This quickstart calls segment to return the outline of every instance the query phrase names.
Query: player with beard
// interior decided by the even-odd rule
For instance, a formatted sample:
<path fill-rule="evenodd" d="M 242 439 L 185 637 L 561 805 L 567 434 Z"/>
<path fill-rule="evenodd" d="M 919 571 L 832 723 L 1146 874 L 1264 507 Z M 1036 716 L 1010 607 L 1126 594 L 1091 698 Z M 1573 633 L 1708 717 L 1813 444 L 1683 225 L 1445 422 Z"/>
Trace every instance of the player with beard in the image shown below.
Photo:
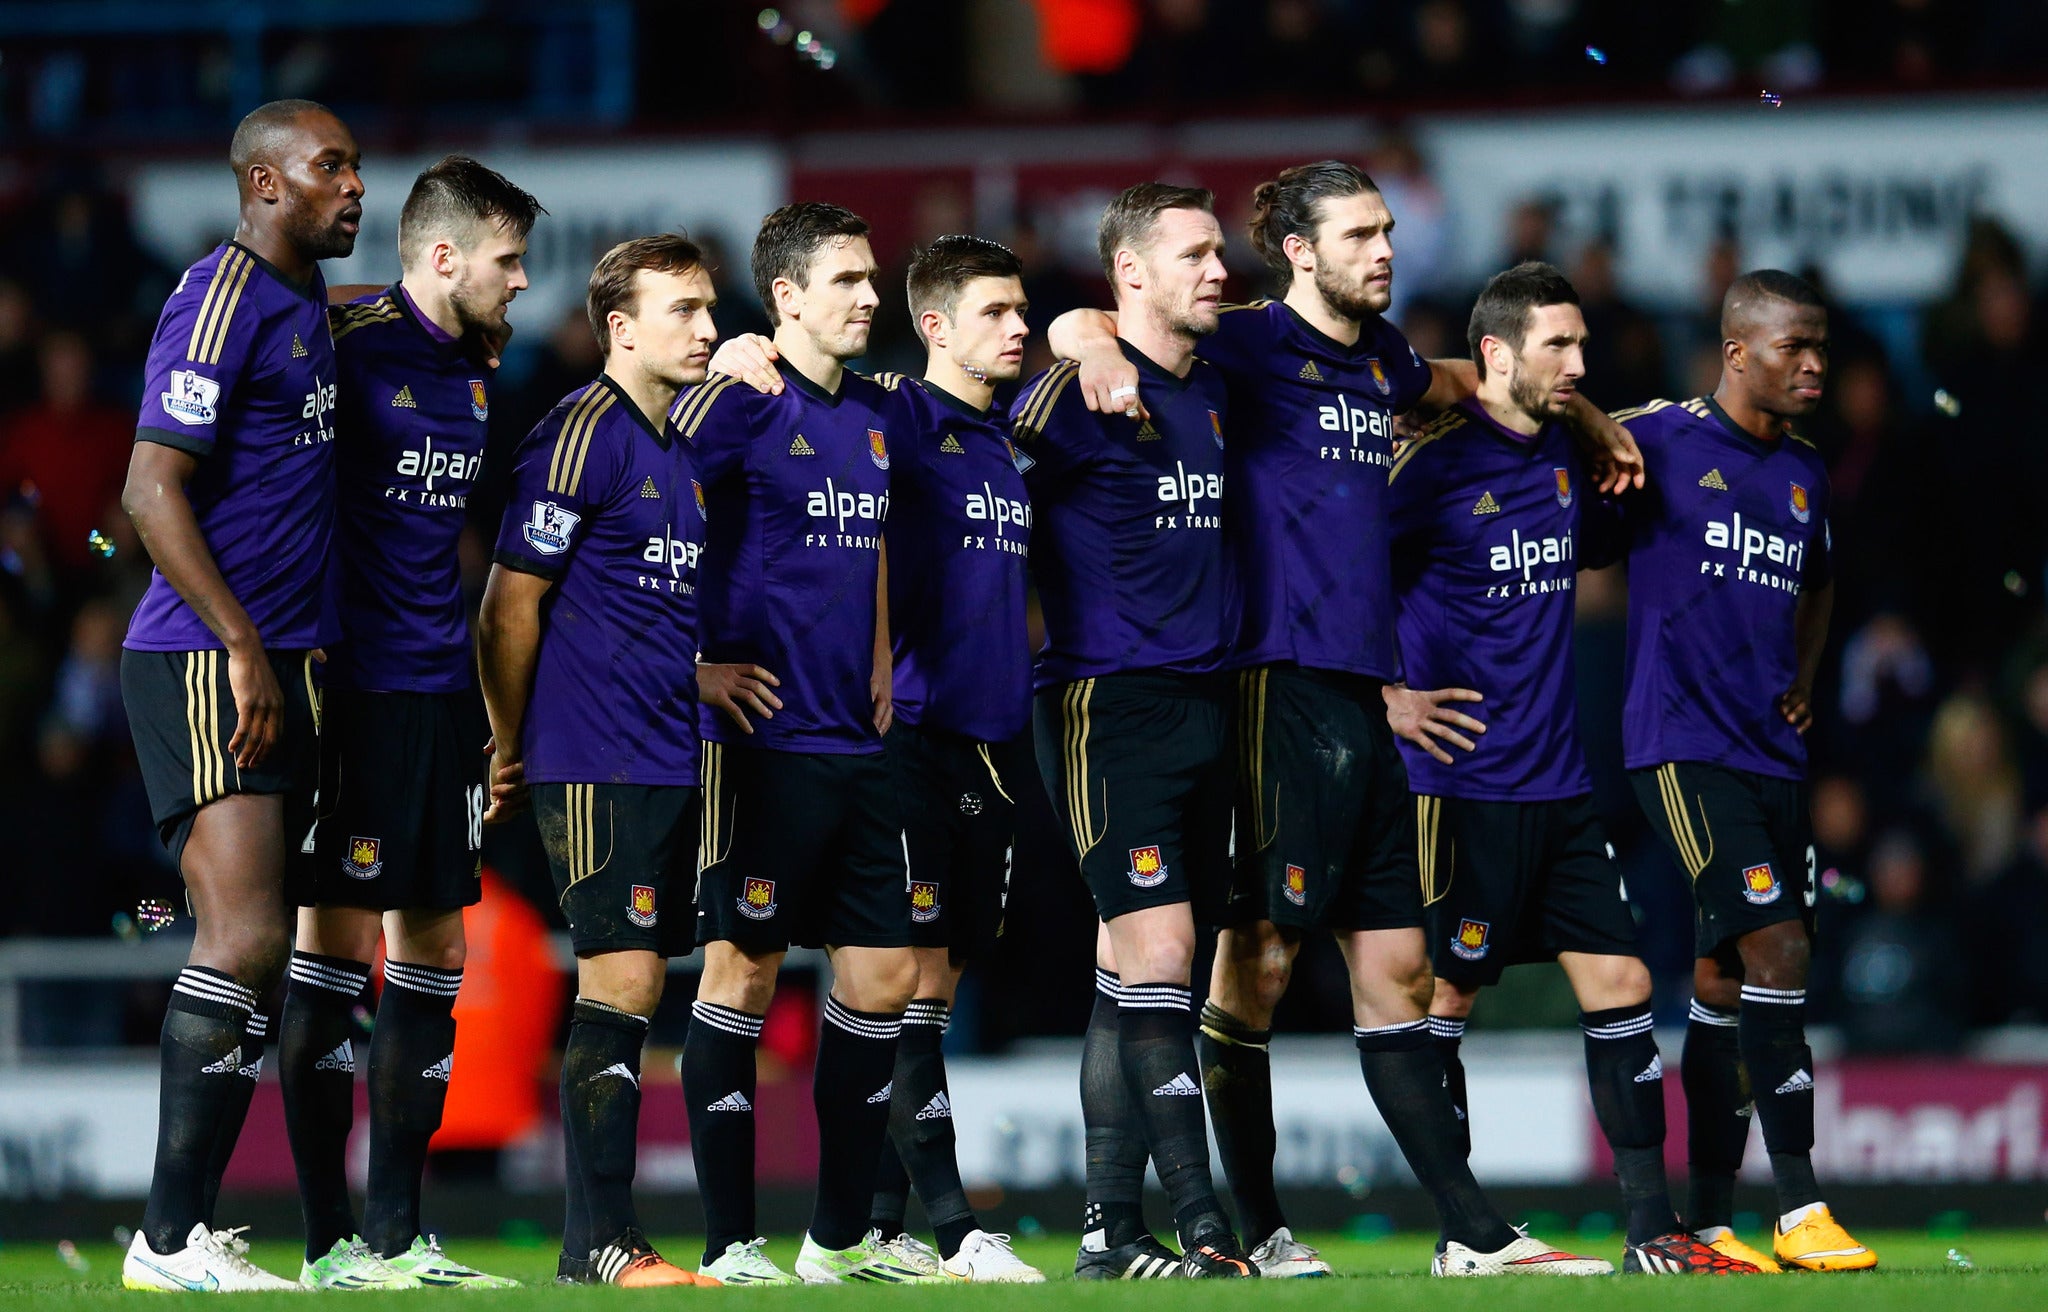
<path fill-rule="evenodd" d="M 1691 878 L 1697 907 L 1695 994 L 1683 1057 L 1691 1170 L 1688 1224 L 1703 1242 L 1762 1267 L 1828 1271 L 1872 1269 L 1878 1257 L 1835 1222 L 1813 1175 L 1814 1065 L 1803 1027 L 1816 891 L 1804 737 L 1831 607 L 1830 493 L 1824 460 L 1791 426 L 1819 404 L 1827 366 L 1828 316 L 1815 289 L 1790 274 L 1767 269 L 1738 277 L 1725 296 L 1721 317 L 1723 369 L 1715 394 L 1675 405 L 1663 400 L 1619 416 L 1638 437 L 1653 479 L 1647 494 L 1626 501 L 1630 597 L 1623 719 L 1625 766 L 1654 829 Z M 1773 1260 L 1733 1236 L 1733 1186 L 1748 1136 L 1752 1109 L 1762 1128 L 1779 1199 Z"/>
<path fill-rule="evenodd" d="M 1222 371 L 1240 439 L 1229 446 L 1228 514 L 1244 608 L 1232 661 L 1239 668 L 1236 872 L 1202 1022 L 1205 1085 L 1228 1175 L 1260 1268 L 1273 1276 L 1325 1276 L 1330 1267 L 1288 1227 L 1274 1188 L 1269 1027 L 1305 933 L 1333 932 L 1350 969 L 1355 1036 L 1365 1081 L 1382 1116 L 1441 1216 L 1438 1274 L 1599 1273 L 1611 1264 L 1573 1257 L 1516 1232 L 1481 1193 L 1456 1145 L 1459 1126 L 1425 1016 L 1431 989 L 1408 780 L 1388 722 L 1388 698 L 1420 720 L 1452 714 L 1447 693 L 1411 694 L 1398 688 L 1385 502 L 1397 414 L 1438 409 L 1472 395 L 1477 378 L 1470 361 L 1425 364 L 1381 313 L 1390 304 L 1393 217 L 1373 182 L 1352 165 L 1326 161 L 1287 170 L 1255 191 L 1251 241 L 1286 285 L 1285 300 L 1228 310 L 1198 353 Z M 1074 310 L 1052 326 L 1052 349 L 1079 364 L 1080 389 L 1093 409 L 1140 411 L 1138 373 L 1117 356 L 1107 315 Z M 1574 402 L 1574 421 L 1603 433 L 1621 471 L 1634 456 L 1625 435 L 1588 403 Z"/>
<path fill-rule="evenodd" d="M 122 693 L 156 827 L 185 883 L 197 934 L 163 1019 L 157 1149 L 149 1201 L 123 1262 L 122 1283 L 131 1289 L 225 1291 L 296 1288 L 250 1263 L 237 1232 L 211 1227 L 213 1198 L 239 1133 L 259 1070 L 267 1020 L 254 1010 L 282 974 L 290 944 L 286 858 L 309 830 L 318 775 L 318 703 L 313 666 L 339 630 L 325 583 L 335 517 L 334 426 L 336 367 L 318 261 L 352 253 L 364 194 L 355 139 L 335 115 L 312 101 L 280 100 L 253 110 L 238 126 L 229 151 L 241 209 L 235 236 L 188 269 L 165 305 L 148 354 L 141 416 L 122 503 L 156 567 L 123 643 Z"/>
<path fill-rule="evenodd" d="M 1754 1274 L 1757 1268 L 1718 1253 L 1678 1227 L 1664 1170 L 1663 1068 L 1652 1030 L 1650 975 L 1637 954 L 1635 926 L 1596 814 L 1577 731 L 1573 636 L 1576 571 L 1614 560 L 1612 516 L 1587 507 L 1582 462 L 1561 422 L 1582 375 L 1587 331 L 1574 288 L 1550 265 L 1529 263 L 1495 276 L 1479 294 L 1467 336 L 1482 378 L 1478 397 L 1455 406 L 1404 448 L 1388 478 L 1396 625 L 1402 669 L 1415 689 L 1480 689 L 1484 718 L 1427 722 L 1433 745 L 1401 744 L 1416 802 L 1425 909 L 1435 982 L 1430 1014 L 1460 1110 L 1468 1110 L 1457 1044 L 1478 993 L 1512 963 L 1557 960 L 1578 996 L 1593 1109 L 1613 1152 L 1627 1213 L 1624 1270 L 1657 1274 Z"/>
<path fill-rule="evenodd" d="M 1213 1189 L 1193 1033 L 1191 973 L 1197 923 L 1221 915 L 1229 877 L 1229 646 L 1236 619 L 1221 513 L 1227 436 L 1236 431 L 1218 371 L 1196 358 L 1196 344 L 1217 330 L 1224 242 L 1206 190 L 1146 182 L 1125 190 L 1104 210 L 1097 248 L 1122 313 L 1113 349 L 1155 394 L 1151 416 L 1090 413 L 1076 385 L 1076 365 L 1060 363 L 1028 385 L 1011 411 L 1035 518 L 1032 567 L 1044 609 L 1046 640 L 1037 665 L 1035 729 L 1041 771 L 1098 912 L 1097 994 L 1084 1045 L 1080 1088 L 1087 1136 L 1087 1208 L 1076 1278 L 1256 1277 Z M 1145 1229 L 1140 1204 L 1148 1154 L 1172 1202 L 1183 1255 L 1179 1261 Z"/>
<path fill-rule="evenodd" d="M 487 353 L 506 339 L 508 303 L 528 284 L 522 261 L 528 233 L 542 209 L 533 197 L 471 158 L 451 155 L 420 174 L 399 220 L 400 282 L 330 312 L 340 374 L 337 416 L 340 512 L 336 547 L 343 635 L 325 670 L 322 784 L 308 907 L 301 908 L 280 1030 L 281 1082 L 307 1226 L 305 1284 L 336 1289 L 458 1285 L 493 1288 L 515 1284 L 452 1261 L 420 1233 L 419 1200 L 428 1142 L 440 1121 L 451 1072 L 455 1005 L 465 951 L 462 908 L 478 900 L 488 732 L 475 688 L 458 546 L 488 433 Z M 369 1061 L 370 1119 L 369 1182 L 361 1239 L 357 1237 L 343 1163 L 353 1117 L 355 1008 L 381 940 L 388 953 Z"/>

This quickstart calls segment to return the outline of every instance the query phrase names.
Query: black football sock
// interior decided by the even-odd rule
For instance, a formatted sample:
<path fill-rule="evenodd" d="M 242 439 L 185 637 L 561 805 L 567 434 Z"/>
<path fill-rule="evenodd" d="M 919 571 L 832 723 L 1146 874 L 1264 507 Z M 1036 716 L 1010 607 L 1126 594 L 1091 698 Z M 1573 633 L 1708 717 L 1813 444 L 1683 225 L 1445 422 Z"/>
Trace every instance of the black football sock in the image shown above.
<path fill-rule="evenodd" d="M 221 1127 L 209 1159 L 202 1199 L 203 1218 L 210 1228 L 215 1227 L 217 1201 L 223 1179 L 260 1079 L 265 1044 L 269 1035 L 270 1016 L 262 1011 L 251 1014 L 244 1028 L 243 1052 L 244 1064 L 238 1072 L 238 1086 L 235 1097 L 224 1110 Z"/>
<path fill-rule="evenodd" d="M 567 1088 L 565 1083 L 558 1085 L 558 1110 L 561 1126 L 564 1157 L 564 1227 L 561 1260 L 571 1265 L 567 1269 L 580 1269 L 573 1264 L 587 1264 L 596 1246 L 589 1233 L 589 1214 L 585 1186 L 585 1172 L 576 1137 L 567 1132 L 572 1114 Z"/>
<path fill-rule="evenodd" d="M 1746 1147 L 1750 1126 L 1751 1101 L 1738 1043 L 1738 1014 L 1709 1008 L 1696 999 L 1691 1004 L 1687 1034 L 1681 1060 L 1681 1079 L 1687 1104 L 1689 1176 L 1686 1227 L 1693 1232 L 1732 1225 L 1734 1185 Z"/>
<path fill-rule="evenodd" d="M 748 1243 L 757 1237 L 755 1207 L 756 1053 L 765 1017 L 700 1000 L 694 1003 L 679 1067 L 688 1111 L 692 1152 L 707 1230 L 704 1264 L 722 1257 L 731 1243 Z"/>
<path fill-rule="evenodd" d="M 1173 1207 L 1177 1229 L 1185 1248 L 1217 1228 L 1228 1231 L 1231 1225 L 1215 1192 L 1210 1169 L 1205 1111 L 1193 1042 L 1194 1020 L 1190 987 L 1173 981 L 1123 984 L 1118 1009 L 1118 1058 L 1144 1134 L 1146 1148 Z"/>
<path fill-rule="evenodd" d="M 404 1253 L 421 1233 L 419 1213 L 422 1182 L 430 1139 L 440 1125 L 450 1081 L 456 1024 L 453 1011 L 463 972 L 388 960 L 369 1057 L 370 1147 L 362 1236 L 372 1249 L 387 1258 Z"/>
<path fill-rule="evenodd" d="M 1647 1003 L 1580 1013 L 1589 1086 L 1596 1118 L 1612 1150 L 1627 1217 L 1627 1241 L 1634 1245 L 1677 1229 L 1663 1161 L 1666 1122 L 1663 1098 L 1663 1068 L 1655 1040 L 1653 1017 Z"/>
<path fill-rule="evenodd" d="M 1097 968 L 1094 1003 L 1084 1040 L 1080 1086 L 1085 1135 L 1086 1204 L 1082 1248 L 1098 1250 L 1118 1247 L 1134 1242 L 1147 1232 L 1142 1215 L 1142 1195 L 1147 1158 L 1142 1129 L 1119 1062 L 1117 1037 L 1120 982 L 1116 974 Z"/>
<path fill-rule="evenodd" d="M 345 1173 L 346 1144 L 353 1124 L 355 1071 L 354 1011 L 369 980 L 369 964 L 347 958 L 295 951 L 290 956 L 279 1040 L 280 1076 L 288 1135 L 296 1169 L 306 1231 L 306 1256 L 313 1260 L 325 1255 L 335 1242 L 357 1234 Z"/>
<path fill-rule="evenodd" d="M 582 1176 L 589 1248 L 602 1248 L 638 1223 L 630 1192 L 635 1171 L 638 1120 L 641 1100 L 640 1063 L 649 1023 L 648 1019 L 580 996 L 575 1002 L 562 1067 L 562 1087 L 566 1116 L 563 1133 L 574 1139 Z M 565 1229 L 565 1251 L 571 1251 Z"/>
<path fill-rule="evenodd" d="M 256 993 L 224 973 L 204 966 L 186 966 L 175 982 L 160 1035 L 160 1111 L 152 1182 L 142 1222 L 146 1240 L 155 1252 L 166 1255 L 184 1249 L 192 1226 L 202 1221 L 207 1174 L 229 1113 L 241 1091 L 242 1047 L 248 1020 L 256 1005 Z"/>
<path fill-rule="evenodd" d="M 1805 989 L 1787 990 L 1744 985 L 1741 991 L 1738 1040 L 1773 1173 L 1781 1215 L 1821 1201 L 1811 1159 L 1815 1133 L 1813 1057 L 1804 1032 Z"/>
<path fill-rule="evenodd" d="M 1483 1252 L 1494 1252 L 1516 1239 L 1516 1233 L 1485 1197 L 1459 1149 L 1458 1125 L 1441 1056 L 1425 1019 L 1370 1029 L 1353 1028 L 1364 1078 L 1371 1097 L 1419 1183 L 1429 1192 L 1439 1214 L 1442 1236 Z"/>
<path fill-rule="evenodd" d="M 870 1208 L 870 1228 L 880 1232 L 886 1238 L 906 1232 L 908 1201 L 911 1188 L 909 1177 L 894 1142 L 893 1133 L 885 1140 L 878 1158 L 874 1198 Z"/>
<path fill-rule="evenodd" d="M 966 1235 L 978 1227 L 964 1190 L 957 1162 L 954 1122 L 941 1043 L 950 1019 L 948 1004 L 939 998 L 914 999 L 906 1010 L 894 1068 L 889 1134 L 883 1155 L 885 1162 L 898 1159 L 914 1184 L 943 1258 L 953 1258 Z M 895 1230 L 883 1228 L 885 1237 L 901 1232 L 902 1209 L 897 1210 Z M 882 1189 L 876 1191 L 879 1212 Z"/>
<path fill-rule="evenodd" d="M 1257 1244 L 1287 1224 L 1278 1199 L 1274 1172 L 1277 1138 L 1274 1122 L 1270 1050 L 1271 1030 L 1252 1028 L 1211 1002 L 1201 1007 L 1197 1044 L 1207 1105 L 1224 1169 L 1249 1244 Z"/>
<path fill-rule="evenodd" d="M 856 1011 L 828 995 L 815 1065 L 813 1094 L 820 1141 L 817 1190 L 809 1236 L 824 1249 L 841 1250 L 852 1247 L 864 1237 L 880 1150 L 888 1135 L 893 1073 L 902 1023 L 902 1014 Z"/>
<path fill-rule="evenodd" d="M 1439 1017 L 1431 1015 L 1427 1019 L 1431 1035 L 1435 1039 L 1445 1070 L 1446 1087 L 1450 1095 L 1458 1126 L 1457 1147 L 1461 1158 L 1469 1162 L 1471 1153 L 1470 1118 L 1465 1069 L 1461 1057 L 1461 1045 L 1467 1022 L 1461 1018 Z"/>

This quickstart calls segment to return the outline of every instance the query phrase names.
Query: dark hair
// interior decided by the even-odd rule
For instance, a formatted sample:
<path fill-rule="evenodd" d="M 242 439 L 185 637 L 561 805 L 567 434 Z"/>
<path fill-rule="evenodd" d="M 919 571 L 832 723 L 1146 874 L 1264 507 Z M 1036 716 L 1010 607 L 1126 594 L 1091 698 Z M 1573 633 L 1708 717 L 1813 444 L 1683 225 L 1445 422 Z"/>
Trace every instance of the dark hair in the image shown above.
<path fill-rule="evenodd" d="M 1014 252 L 999 243 L 971 235 L 956 234 L 937 237 L 930 245 L 912 255 L 907 278 L 908 303 L 914 328 L 925 311 L 936 310 L 950 320 L 957 313 L 959 294 L 974 279 L 1022 277 L 1022 262 Z"/>
<path fill-rule="evenodd" d="M 1213 213 L 1213 193 L 1206 189 L 1180 186 L 1157 181 L 1133 185 L 1117 195 L 1104 210 L 1098 227 L 1098 252 L 1105 275 L 1114 288 L 1116 284 L 1115 255 L 1120 248 L 1143 252 L 1160 215 L 1170 210 L 1193 209 Z"/>
<path fill-rule="evenodd" d="M 590 326 L 601 350 L 608 353 L 611 345 L 608 318 L 613 311 L 634 312 L 637 301 L 635 278 L 640 271 L 680 274 L 705 266 L 702 248 L 685 236 L 671 233 L 634 238 L 614 246 L 599 259 L 589 278 L 586 306 Z"/>
<path fill-rule="evenodd" d="M 1753 317 L 1765 302 L 1775 300 L 1799 307 L 1825 310 L 1825 301 L 1810 283 L 1788 272 L 1772 269 L 1763 269 L 1742 274 L 1731 283 L 1724 297 L 1721 313 L 1721 331 L 1724 339 L 1737 336 L 1745 322 Z"/>
<path fill-rule="evenodd" d="M 230 166 L 239 178 L 254 163 L 270 161 L 271 156 L 301 118 L 311 114 L 322 114 L 339 119 L 330 108 L 318 102 L 304 99 L 281 99 L 258 106 L 241 119 L 231 140 L 230 151 Z"/>
<path fill-rule="evenodd" d="M 1250 242 L 1274 273 L 1291 281 L 1292 269 L 1283 245 L 1288 236 L 1299 236 L 1313 242 L 1324 200 L 1380 191 L 1375 182 L 1358 167 L 1334 159 L 1283 169 L 1276 178 L 1262 183 L 1252 192 L 1253 214 L 1248 225 Z"/>
<path fill-rule="evenodd" d="M 1533 311 L 1540 306 L 1581 303 L 1575 288 L 1556 267 L 1540 261 L 1528 261 L 1493 276 L 1484 286 L 1474 306 L 1468 326 L 1467 341 L 1473 359 L 1483 372 L 1486 366 L 1479 345 L 1488 335 L 1509 344 L 1518 354 L 1524 343 Z"/>
<path fill-rule="evenodd" d="M 780 324 L 772 287 L 777 279 L 787 279 L 800 288 L 807 287 L 810 267 L 817 252 L 836 238 L 866 237 L 871 230 L 869 223 L 844 207 L 824 202 L 797 202 L 783 206 L 767 215 L 752 247 L 751 269 L 755 287 L 771 327 Z"/>
<path fill-rule="evenodd" d="M 397 242 L 402 266 L 408 265 L 432 239 L 446 237 L 461 247 L 477 225 L 498 222 L 522 239 L 530 232 L 538 216 L 547 213 L 534 196 L 471 157 L 452 153 L 420 173 L 401 210 Z"/>

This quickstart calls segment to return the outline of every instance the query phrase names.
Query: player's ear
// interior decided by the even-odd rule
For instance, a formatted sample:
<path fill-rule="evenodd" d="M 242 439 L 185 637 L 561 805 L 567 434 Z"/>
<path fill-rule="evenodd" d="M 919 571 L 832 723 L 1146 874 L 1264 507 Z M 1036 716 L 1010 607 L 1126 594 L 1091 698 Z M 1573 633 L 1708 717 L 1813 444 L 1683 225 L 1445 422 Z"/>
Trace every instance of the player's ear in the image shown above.
<path fill-rule="evenodd" d="M 927 343 L 934 347 L 945 347 L 946 330 L 952 326 L 944 315 L 936 310 L 926 310 L 918 316 L 918 327 Z"/>
<path fill-rule="evenodd" d="M 1514 367 L 1514 353 L 1505 341 L 1490 335 L 1482 337 L 1481 350 L 1486 359 L 1488 370 L 1512 376 Z"/>
<path fill-rule="evenodd" d="M 248 187 L 252 194 L 266 201 L 273 203 L 280 199 L 277 174 L 269 165 L 264 163 L 252 163 L 247 170 Z"/>
<path fill-rule="evenodd" d="M 1137 252 L 1126 247 L 1117 249 L 1113 258 L 1113 266 L 1116 270 L 1118 286 L 1142 287 L 1144 281 L 1141 274 L 1142 261 Z"/>
<path fill-rule="evenodd" d="M 431 266 L 440 276 L 453 276 L 459 273 L 461 254 L 452 243 L 444 239 L 434 243 L 430 251 Z"/>
<path fill-rule="evenodd" d="M 1746 346 L 1738 339 L 1730 338 L 1724 340 L 1722 346 L 1725 365 L 1738 373 L 1744 369 L 1746 362 Z"/>
<path fill-rule="evenodd" d="M 612 346 L 618 348 L 633 349 L 633 320 L 622 311 L 614 309 L 608 313 L 606 322 Z"/>
<path fill-rule="evenodd" d="M 1312 245 L 1299 233 L 1289 233 L 1282 241 L 1282 250 L 1294 269 L 1303 273 L 1313 273 L 1315 269 L 1315 257 Z"/>
<path fill-rule="evenodd" d="M 799 304 L 801 292 L 792 280 L 778 276 L 771 285 L 771 292 L 778 315 L 778 320 L 792 320 L 801 317 L 797 312 Z"/>

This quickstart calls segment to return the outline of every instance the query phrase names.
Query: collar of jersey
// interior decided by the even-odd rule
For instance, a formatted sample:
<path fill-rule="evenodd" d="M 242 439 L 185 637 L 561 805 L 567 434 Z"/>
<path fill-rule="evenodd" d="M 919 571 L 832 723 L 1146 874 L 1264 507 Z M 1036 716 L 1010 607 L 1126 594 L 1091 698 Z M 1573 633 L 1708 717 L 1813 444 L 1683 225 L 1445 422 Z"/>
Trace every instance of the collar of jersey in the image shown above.
<path fill-rule="evenodd" d="M 285 272 L 245 245 L 232 239 L 224 244 L 241 251 L 274 280 L 294 294 L 324 305 L 326 293 L 324 281 L 317 265 L 313 269 L 306 283 L 300 284 L 289 277 Z"/>
<path fill-rule="evenodd" d="M 820 403 L 829 407 L 837 405 L 845 393 L 845 379 L 848 371 L 842 368 L 841 388 L 836 392 L 829 392 L 804 375 L 786 360 L 778 359 L 776 363 L 778 369 L 787 383 Z"/>
<path fill-rule="evenodd" d="M 1379 320 L 1380 316 L 1374 314 L 1370 320 L 1361 320 L 1359 337 L 1356 342 L 1348 346 L 1329 336 L 1311 324 L 1283 300 L 1271 302 L 1280 307 L 1293 327 L 1307 338 L 1313 346 L 1339 360 L 1348 361 L 1370 357 L 1374 352 L 1373 320 Z"/>
<path fill-rule="evenodd" d="M 1532 455 L 1545 446 L 1559 426 L 1555 421 L 1546 422 L 1534 435 L 1522 435 L 1498 423 L 1475 395 L 1457 405 L 1458 409 L 1498 439 L 1518 451 Z"/>
<path fill-rule="evenodd" d="M 1118 343 L 1123 355 L 1143 374 L 1149 375 L 1154 382 L 1176 392 L 1186 390 L 1192 383 L 1195 371 L 1192 363 L 1186 377 L 1173 374 L 1127 341 L 1119 338 Z"/>
<path fill-rule="evenodd" d="M 428 340 L 441 358 L 452 361 L 466 357 L 463 340 L 459 338 L 445 340 L 422 321 L 410 297 L 404 290 L 401 283 L 393 283 L 381 294 L 393 302 L 399 309 L 402 316 L 420 336 Z"/>
<path fill-rule="evenodd" d="M 934 399 L 979 422 L 988 422 L 994 412 L 993 404 L 988 408 L 978 408 L 931 382 L 921 379 L 912 380 Z"/>
<path fill-rule="evenodd" d="M 1712 395 L 1708 394 L 1701 399 L 1714 418 L 1731 437 L 1758 452 L 1767 453 L 1779 449 L 1783 444 L 1781 439 L 1767 439 L 1758 437 L 1741 426 L 1731 417 Z"/>
<path fill-rule="evenodd" d="M 665 451 L 671 444 L 671 431 L 666 420 L 658 427 L 650 421 L 628 394 L 624 388 L 602 371 L 595 382 L 610 391 L 621 409 L 631 418 Z"/>

